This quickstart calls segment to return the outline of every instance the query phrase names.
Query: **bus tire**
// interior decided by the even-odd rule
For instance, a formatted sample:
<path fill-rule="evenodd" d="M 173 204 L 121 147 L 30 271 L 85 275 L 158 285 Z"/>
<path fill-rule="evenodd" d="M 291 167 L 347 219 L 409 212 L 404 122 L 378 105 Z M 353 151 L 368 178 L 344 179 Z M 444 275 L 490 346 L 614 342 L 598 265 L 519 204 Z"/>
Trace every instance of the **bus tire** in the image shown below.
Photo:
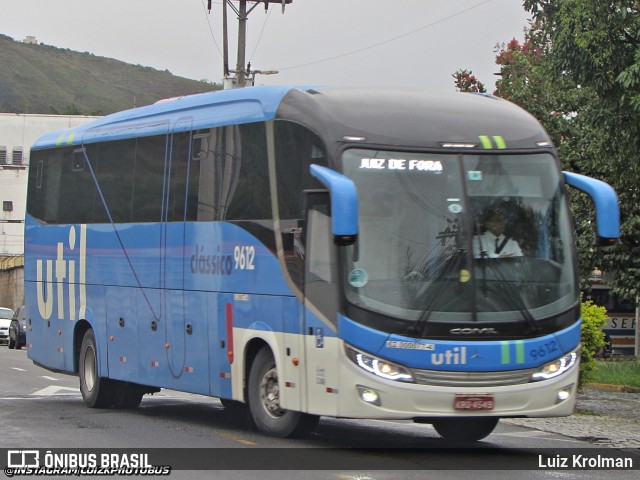
<path fill-rule="evenodd" d="M 112 405 L 114 389 L 111 380 L 99 376 L 98 371 L 98 364 L 96 342 L 94 333 L 92 329 L 88 329 L 85 333 L 82 341 L 78 363 L 79 376 L 80 382 L 80 389 L 85 405 L 90 408 L 108 408 Z"/>
<path fill-rule="evenodd" d="M 445 440 L 464 443 L 469 442 L 474 442 L 482 439 L 491 434 L 500 419 L 496 417 L 480 417 L 476 418 L 462 417 L 445 418 L 434 420 L 432 424 L 437 433 L 442 436 Z"/>
<path fill-rule="evenodd" d="M 251 420 L 258 429 L 267 435 L 275 437 L 298 437 L 306 435 L 315 427 L 318 421 L 319 416 L 281 409 L 280 404 L 278 373 L 272 351 L 267 347 L 263 347 L 257 355 L 250 369 L 248 385 L 248 398 Z"/>

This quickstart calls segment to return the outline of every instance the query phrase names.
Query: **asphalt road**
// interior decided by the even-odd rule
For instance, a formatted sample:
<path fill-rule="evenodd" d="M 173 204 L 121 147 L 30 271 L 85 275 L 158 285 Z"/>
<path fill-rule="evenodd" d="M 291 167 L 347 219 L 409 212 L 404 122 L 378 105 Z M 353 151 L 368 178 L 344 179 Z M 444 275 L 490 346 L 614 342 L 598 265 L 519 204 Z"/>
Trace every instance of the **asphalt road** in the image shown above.
<path fill-rule="evenodd" d="M 310 437 L 305 439 L 278 439 L 267 437 L 250 428 L 242 417 L 226 411 L 217 399 L 167 390 L 144 398 L 139 409 L 128 411 L 89 409 L 84 406 L 76 377 L 53 373 L 36 366 L 27 358 L 25 350 L 10 350 L 2 344 L 0 354 L 0 465 L 7 466 L 7 449 L 93 449 L 98 452 L 124 448 L 133 452 L 152 449 L 153 465 L 173 465 L 170 478 L 225 478 L 234 479 L 329 478 L 343 480 L 359 480 L 401 478 L 459 478 L 461 470 L 474 470 L 473 476 L 480 479 L 513 478 L 515 469 L 521 479 L 558 477 L 573 479 L 600 478 L 637 478 L 640 465 L 640 453 L 602 447 L 553 433 L 503 423 L 485 440 L 464 448 L 448 444 L 428 425 L 400 422 L 334 419 L 324 418 Z M 575 454 L 591 457 L 614 455 L 631 458 L 636 471 L 623 470 L 572 469 L 553 464 L 566 457 L 570 466 Z M 213 461 L 216 471 L 188 470 Z"/>

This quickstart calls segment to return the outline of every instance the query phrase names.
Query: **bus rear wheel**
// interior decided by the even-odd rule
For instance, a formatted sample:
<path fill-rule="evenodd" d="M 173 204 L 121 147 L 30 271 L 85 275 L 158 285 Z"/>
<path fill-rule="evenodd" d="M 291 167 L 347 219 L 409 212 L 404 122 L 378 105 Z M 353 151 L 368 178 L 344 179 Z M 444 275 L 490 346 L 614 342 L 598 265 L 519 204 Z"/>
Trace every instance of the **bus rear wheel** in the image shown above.
<path fill-rule="evenodd" d="M 499 419 L 495 417 L 469 418 L 459 417 L 457 418 L 445 418 L 434 420 L 432 424 L 437 433 L 442 436 L 445 440 L 456 442 L 474 442 L 482 439 L 491 434 L 497 424 Z"/>
<path fill-rule="evenodd" d="M 80 384 L 80 389 L 85 405 L 91 408 L 108 408 L 112 405 L 114 392 L 113 386 L 110 380 L 99 376 L 96 342 L 93 330 L 89 329 L 85 333 L 82 341 L 78 363 Z"/>
<path fill-rule="evenodd" d="M 317 424 L 319 417 L 317 416 L 283 409 L 280 405 L 280 386 L 275 361 L 271 350 L 264 346 L 257 355 L 250 369 L 248 385 L 248 401 L 252 421 L 261 432 L 274 437 L 297 437 L 307 435 Z"/>

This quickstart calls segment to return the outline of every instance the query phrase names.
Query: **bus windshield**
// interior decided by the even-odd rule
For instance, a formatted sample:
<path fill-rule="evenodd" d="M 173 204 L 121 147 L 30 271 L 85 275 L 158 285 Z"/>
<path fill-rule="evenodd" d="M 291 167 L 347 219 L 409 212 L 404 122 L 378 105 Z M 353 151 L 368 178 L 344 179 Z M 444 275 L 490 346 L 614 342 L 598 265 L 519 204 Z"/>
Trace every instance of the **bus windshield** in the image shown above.
<path fill-rule="evenodd" d="M 574 259 L 571 248 L 573 239 L 567 204 L 556 162 L 552 155 L 539 153 L 522 155 L 414 153 L 360 149 L 345 150 L 342 158 L 344 173 L 356 183 L 359 206 L 359 240 L 344 252 L 346 297 L 351 304 L 367 310 L 412 322 L 449 321 L 533 322 L 565 311 L 575 305 L 578 294 Z"/>

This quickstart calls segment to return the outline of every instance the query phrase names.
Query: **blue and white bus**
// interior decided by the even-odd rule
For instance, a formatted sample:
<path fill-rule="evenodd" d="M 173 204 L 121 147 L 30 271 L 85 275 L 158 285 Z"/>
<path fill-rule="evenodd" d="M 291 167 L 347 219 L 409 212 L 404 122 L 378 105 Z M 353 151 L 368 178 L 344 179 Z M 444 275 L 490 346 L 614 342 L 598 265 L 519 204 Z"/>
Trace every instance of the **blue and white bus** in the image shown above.
<path fill-rule="evenodd" d="M 599 240 L 610 245 L 619 234 L 616 192 L 603 182 L 561 171 L 553 144 L 535 119 L 508 101 L 477 94 L 430 95 L 422 91 L 360 88 L 258 87 L 188 96 L 114 114 L 70 130 L 46 134 L 34 144 L 30 161 L 25 254 L 25 297 L 29 312 L 28 355 L 38 366 L 78 375 L 85 404 L 98 408 L 134 408 L 145 394 L 166 388 L 218 397 L 229 408 L 247 408 L 257 428 L 272 436 L 292 436 L 311 431 L 320 416 L 379 419 L 408 419 L 432 425 L 445 438 L 470 442 L 489 435 L 500 418 L 566 416 L 572 413 L 576 399 L 581 327 L 574 232 L 565 189 L 567 184 L 589 193 L 595 201 Z M 492 223 L 503 224 L 492 245 L 486 243 Z"/>

